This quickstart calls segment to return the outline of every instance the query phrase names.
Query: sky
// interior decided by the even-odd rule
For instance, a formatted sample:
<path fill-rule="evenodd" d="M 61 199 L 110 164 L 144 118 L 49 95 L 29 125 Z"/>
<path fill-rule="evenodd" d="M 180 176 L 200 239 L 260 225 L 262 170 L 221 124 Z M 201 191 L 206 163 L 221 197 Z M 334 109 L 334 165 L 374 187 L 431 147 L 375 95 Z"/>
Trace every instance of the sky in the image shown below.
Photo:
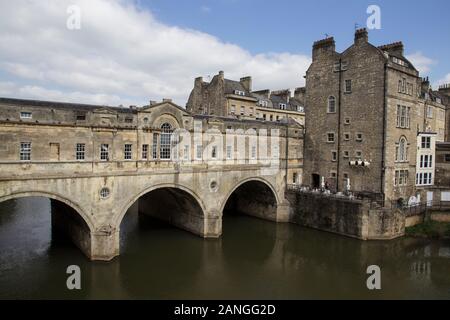
<path fill-rule="evenodd" d="M 421 76 L 429 76 L 433 87 L 450 82 L 450 43 L 449 39 L 450 21 L 446 16 L 450 9 L 450 0 L 402 1 L 333 0 L 296 1 L 292 0 L 265 1 L 247 0 L 52 0 L 0 0 L 0 97 L 7 97 L 109 105 L 145 105 L 150 101 L 171 98 L 179 105 L 185 106 L 195 78 L 202 75 L 206 81 L 223 69 L 226 78 L 238 80 L 244 76 L 252 75 L 254 90 L 293 88 L 303 86 L 305 73 L 311 62 L 311 49 L 314 41 L 334 35 L 338 52 L 352 45 L 355 27 L 365 27 L 372 12 L 366 13 L 371 4 L 380 8 L 380 29 L 369 30 L 369 41 L 376 46 L 403 40 L 406 58 L 414 63 Z"/>

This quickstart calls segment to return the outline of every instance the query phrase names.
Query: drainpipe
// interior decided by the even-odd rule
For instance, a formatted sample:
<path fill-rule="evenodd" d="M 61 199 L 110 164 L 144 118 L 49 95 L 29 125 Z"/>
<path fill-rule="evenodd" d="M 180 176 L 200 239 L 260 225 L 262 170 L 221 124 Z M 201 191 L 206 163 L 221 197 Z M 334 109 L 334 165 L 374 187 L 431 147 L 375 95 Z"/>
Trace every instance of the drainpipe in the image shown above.
<path fill-rule="evenodd" d="M 341 138 L 340 132 L 341 124 L 341 106 L 342 90 L 341 85 L 342 87 L 342 69 L 341 71 L 342 58 L 340 58 L 339 61 L 339 79 L 338 84 L 339 82 L 338 107 L 338 129 L 337 136 L 338 140 L 337 151 L 337 169 L 336 188 L 336 192 L 339 192 L 340 170 L 340 162 L 341 150 L 340 152 Z"/>
<path fill-rule="evenodd" d="M 386 154 L 385 149 L 386 138 L 387 114 L 386 116 L 387 110 L 387 62 L 385 62 L 384 67 L 384 86 L 383 91 L 384 89 L 383 96 L 384 94 L 383 103 L 383 122 L 382 143 L 382 152 L 381 171 L 381 175 L 380 179 L 381 185 L 381 190 L 380 188 L 383 198 L 383 203 L 385 199 L 385 192 L 384 188 L 385 180 L 385 158 Z"/>
<path fill-rule="evenodd" d="M 289 142 L 288 144 L 289 126 L 289 118 L 287 117 L 286 129 L 285 146 L 285 182 L 286 188 L 288 185 L 288 150 Z"/>

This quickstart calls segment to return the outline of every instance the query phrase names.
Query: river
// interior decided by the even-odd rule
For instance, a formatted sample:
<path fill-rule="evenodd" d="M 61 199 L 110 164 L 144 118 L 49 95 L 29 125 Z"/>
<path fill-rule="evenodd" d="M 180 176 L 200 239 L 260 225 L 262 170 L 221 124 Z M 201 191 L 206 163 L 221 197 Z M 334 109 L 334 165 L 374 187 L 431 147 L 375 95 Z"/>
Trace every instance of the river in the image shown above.
<path fill-rule="evenodd" d="M 27 198 L 0 203 L 0 299 L 253 299 L 450 299 L 450 241 L 403 238 L 391 241 L 377 242 L 365 242 L 328 233 L 304 228 L 291 224 L 278 224 L 240 215 L 225 215 L 223 221 L 223 238 L 216 240 L 205 240 L 186 232 L 144 216 L 137 214 L 136 206 L 129 210 L 121 227 L 121 255 L 109 263 L 91 262 L 71 243 L 52 238 L 50 200 L 42 198 Z M 366 268 L 370 265 L 378 265 L 381 269 L 381 290 L 369 291 L 366 285 Z M 66 270 L 69 265 L 78 265 L 81 269 L 81 290 L 68 290 L 66 286 L 67 277 Z"/>

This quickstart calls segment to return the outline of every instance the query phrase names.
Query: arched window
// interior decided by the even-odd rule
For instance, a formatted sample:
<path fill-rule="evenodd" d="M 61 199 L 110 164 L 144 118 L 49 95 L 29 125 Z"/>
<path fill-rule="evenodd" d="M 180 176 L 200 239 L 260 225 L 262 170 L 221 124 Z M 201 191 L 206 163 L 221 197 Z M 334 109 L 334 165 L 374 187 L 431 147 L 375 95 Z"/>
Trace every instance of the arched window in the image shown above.
<path fill-rule="evenodd" d="M 334 96 L 330 96 L 328 99 L 328 107 L 327 112 L 330 113 L 335 113 L 336 111 L 336 100 Z"/>
<path fill-rule="evenodd" d="M 161 125 L 160 146 L 160 159 L 165 160 L 167 160 L 171 159 L 171 146 L 172 134 L 173 130 L 171 125 L 167 123 L 165 123 Z"/>
<path fill-rule="evenodd" d="M 407 141 L 405 137 L 401 137 L 397 145 L 396 150 L 396 161 L 403 162 L 408 161 L 408 145 Z"/>

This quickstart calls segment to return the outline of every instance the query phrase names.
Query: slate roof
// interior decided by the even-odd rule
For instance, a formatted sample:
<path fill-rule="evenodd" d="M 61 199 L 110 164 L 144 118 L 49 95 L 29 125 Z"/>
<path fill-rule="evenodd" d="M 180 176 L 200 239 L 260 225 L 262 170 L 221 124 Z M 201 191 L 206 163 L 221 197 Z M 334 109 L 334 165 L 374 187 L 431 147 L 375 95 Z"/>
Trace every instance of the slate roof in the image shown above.
<path fill-rule="evenodd" d="M 44 107 L 56 109 L 68 109 L 77 111 L 91 111 L 99 109 L 105 109 L 113 112 L 126 113 L 135 113 L 136 111 L 129 108 L 121 107 L 116 107 L 101 105 L 84 104 L 63 102 L 48 101 L 21 99 L 10 98 L 0 97 L 0 104 L 7 104 L 24 106 L 37 107 Z"/>
<path fill-rule="evenodd" d="M 253 97 L 252 96 L 249 91 L 246 90 L 242 84 L 238 81 L 231 80 L 227 79 L 224 79 L 225 87 L 225 94 L 234 94 L 235 90 L 237 90 L 245 92 L 245 95 L 251 97 Z"/>

